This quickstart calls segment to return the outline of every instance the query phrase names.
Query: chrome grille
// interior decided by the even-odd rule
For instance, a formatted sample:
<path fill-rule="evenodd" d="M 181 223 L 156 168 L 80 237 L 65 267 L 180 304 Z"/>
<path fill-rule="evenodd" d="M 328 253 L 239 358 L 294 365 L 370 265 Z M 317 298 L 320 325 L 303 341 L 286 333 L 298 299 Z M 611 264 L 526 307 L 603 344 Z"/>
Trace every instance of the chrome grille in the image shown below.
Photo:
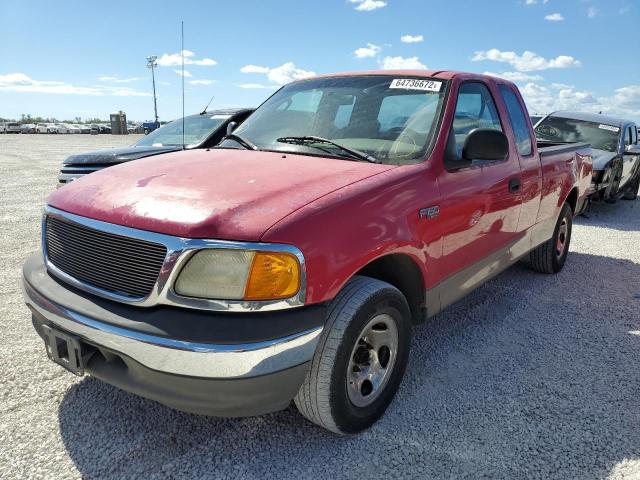
<path fill-rule="evenodd" d="M 167 251 L 164 245 L 147 241 L 104 232 L 53 217 L 47 216 L 45 226 L 46 255 L 49 262 L 62 272 L 87 285 L 119 295 L 143 299 L 151 293 L 156 282 L 165 258 Z"/>

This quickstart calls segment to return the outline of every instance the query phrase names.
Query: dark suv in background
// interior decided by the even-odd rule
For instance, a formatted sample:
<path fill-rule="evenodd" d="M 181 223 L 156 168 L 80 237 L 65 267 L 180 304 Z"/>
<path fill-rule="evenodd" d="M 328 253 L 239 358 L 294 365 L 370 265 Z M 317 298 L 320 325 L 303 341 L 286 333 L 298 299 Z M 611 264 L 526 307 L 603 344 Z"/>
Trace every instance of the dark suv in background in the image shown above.
<path fill-rule="evenodd" d="M 58 178 L 60 184 L 64 184 L 84 175 L 118 164 L 147 157 L 180 150 L 183 148 L 182 121 L 178 119 L 165 125 L 149 134 L 131 146 L 106 149 L 69 156 L 64 162 Z M 242 123 L 254 109 L 244 108 L 211 111 L 184 117 L 185 149 L 209 148 L 219 143 L 226 134 L 227 127 L 231 122 Z"/>
<path fill-rule="evenodd" d="M 640 145 L 638 145 L 638 131 L 635 123 L 621 118 L 583 112 L 557 111 L 548 115 L 536 124 L 535 132 L 540 142 L 566 143 L 577 142 L 590 142 L 593 152 L 593 200 L 603 200 L 611 203 L 620 198 L 631 200 L 636 199 L 640 185 Z"/>

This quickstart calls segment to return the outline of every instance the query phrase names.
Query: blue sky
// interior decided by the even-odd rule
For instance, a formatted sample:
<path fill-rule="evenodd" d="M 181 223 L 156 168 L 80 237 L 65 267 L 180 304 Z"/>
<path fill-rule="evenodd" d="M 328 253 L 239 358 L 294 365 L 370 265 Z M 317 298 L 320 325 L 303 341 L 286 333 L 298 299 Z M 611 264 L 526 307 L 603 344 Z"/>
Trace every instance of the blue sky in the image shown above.
<path fill-rule="evenodd" d="M 260 103 L 283 82 L 317 73 L 397 67 L 448 69 L 494 73 L 515 80 L 522 90 L 531 113 L 541 113 L 562 107 L 618 114 L 640 121 L 640 0 L 497 0 L 493 1 L 367 0 L 272 0 L 151 2 L 146 0 L 97 2 L 24 0 L 0 2 L 0 117 L 17 117 L 23 113 L 61 118 L 107 116 L 111 111 L 124 110 L 132 120 L 152 119 L 151 73 L 145 66 L 146 55 L 157 54 L 161 64 L 157 70 L 158 107 L 161 120 L 173 119 L 181 113 L 179 63 L 181 19 L 185 21 L 185 47 L 187 51 L 186 113 L 198 112 L 214 94 L 212 107 L 253 106 Z"/>

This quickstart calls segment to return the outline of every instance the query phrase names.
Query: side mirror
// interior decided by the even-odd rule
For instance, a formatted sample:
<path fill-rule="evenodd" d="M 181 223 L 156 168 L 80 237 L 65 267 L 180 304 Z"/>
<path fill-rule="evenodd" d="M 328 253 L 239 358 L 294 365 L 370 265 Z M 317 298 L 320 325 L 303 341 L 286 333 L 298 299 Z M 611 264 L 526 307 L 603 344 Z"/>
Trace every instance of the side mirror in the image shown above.
<path fill-rule="evenodd" d="M 627 145 L 623 154 L 626 155 L 640 155 L 640 145 Z"/>
<path fill-rule="evenodd" d="M 478 128 L 473 130 L 468 134 L 463 147 L 462 158 L 469 161 L 476 160 L 504 160 L 507 156 L 509 152 L 509 143 L 505 134 L 499 130 Z"/>
<path fill-rule="evenodd" d="M 235 129 L 238 125 L 238 123 L 234 121 L 232 121 L 228 123 L 226 129 L 226 135 L 230 135 Z"/>

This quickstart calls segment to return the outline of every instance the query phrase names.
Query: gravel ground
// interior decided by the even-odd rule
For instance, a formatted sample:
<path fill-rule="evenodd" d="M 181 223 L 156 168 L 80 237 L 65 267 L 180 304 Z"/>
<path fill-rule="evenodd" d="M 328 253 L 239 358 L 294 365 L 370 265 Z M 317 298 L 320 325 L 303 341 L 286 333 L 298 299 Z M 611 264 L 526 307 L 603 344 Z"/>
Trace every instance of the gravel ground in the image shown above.
<path fill-rule="evenodd" d="M 354 437 L 336 437 L 306 422 L 292 409 L 262 417 L 243 419 L 207 418 L 181 413 L 86 377 L 78 379 L 47 360 L 41 340 L 33 331 L 19 291 L 20 269 L 27 255 L 38 248 L 39 216 L 48 191 L 55 187 L 57 170 L 66 155 L 99 147 L 121 145 L 135 141 L 130 137 L 0 135 L 0 163 L 3 174 L 0 201 L 1 235 L 0 333 L 3 343 L 0 353 L 0 478 L 152 478 L 171 477 L 208 478 L 497 478 L 582 478 L 640 479 L 640 283 L 640 201 L 594 206 L 588 216 L 577 219 L 568 263 L 558 276 L 539 275 L 518 264 L 444 313 L 416 329 L 408 371 L 398 396 L 383 419 L 369 431 Z"/>

